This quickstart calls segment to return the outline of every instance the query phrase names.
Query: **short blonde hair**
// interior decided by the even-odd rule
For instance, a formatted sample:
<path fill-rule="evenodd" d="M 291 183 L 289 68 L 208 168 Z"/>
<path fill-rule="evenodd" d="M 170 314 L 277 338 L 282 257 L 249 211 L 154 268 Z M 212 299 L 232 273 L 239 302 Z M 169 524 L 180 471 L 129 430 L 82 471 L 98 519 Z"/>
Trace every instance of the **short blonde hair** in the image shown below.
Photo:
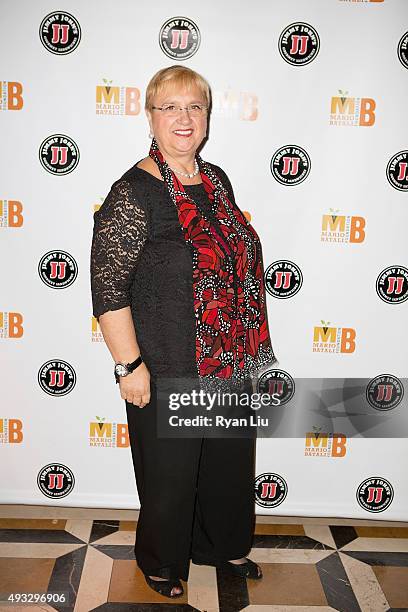
<path fill-rule="evenodd" d="M 207 105 L 210 106 L 211 97 L 209 84 L 199 73 L 185 66 L 179 65 L 174 65 L 160 70 L 153 76 L 148 85 L 146 90 L 145 109 L 150 110 L 152 109 L 154 97 L 164 89 L 168 85 L 182 89 L 189 89 L 196 86 L 200 89 L 205 98 Z"/>

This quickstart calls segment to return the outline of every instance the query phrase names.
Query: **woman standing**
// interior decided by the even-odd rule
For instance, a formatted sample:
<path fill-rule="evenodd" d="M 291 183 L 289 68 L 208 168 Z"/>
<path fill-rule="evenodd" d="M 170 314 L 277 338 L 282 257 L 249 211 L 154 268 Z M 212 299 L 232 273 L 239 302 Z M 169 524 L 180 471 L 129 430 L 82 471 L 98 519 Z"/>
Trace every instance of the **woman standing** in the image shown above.
<path fill-rule="evenodd" d="M 261 246 L 257 234 L 235 203 L 231 184 L 221 168 L 203 161 L 197 152 L 207 133 L 210 93 L 208 83 L 194 70 L 178 65 L 161 70 L 151 79 L 146 92 L 146 109 L 152 140 L 149 155 L 126 172 L 112 187 L 100 210 L 95 213 L 91 261 L 93 310 L 115 363 L 115 376 L 126 404 L 130 441 L 138 491 L 141 504 L 135 548 L 136 560 L 151 587 L 165 595 L 174 597 L 184 593 L 180 578 L 187 581 L 190 561 L 222 567 L 235 574 L 251 578 L 262 577 L 260 567 L 245 557 L 251 547 L 255 517 L 253 484 L 255 440 L 250 438 L 219 439 L 203 438 L 161 438 L 157 436 L 157 382 L 164 376 L 197 379 L 203 389 L 247 389 L 261 368 L 271 366 L 276 360 L 271 345 L 267 323 Z"/>

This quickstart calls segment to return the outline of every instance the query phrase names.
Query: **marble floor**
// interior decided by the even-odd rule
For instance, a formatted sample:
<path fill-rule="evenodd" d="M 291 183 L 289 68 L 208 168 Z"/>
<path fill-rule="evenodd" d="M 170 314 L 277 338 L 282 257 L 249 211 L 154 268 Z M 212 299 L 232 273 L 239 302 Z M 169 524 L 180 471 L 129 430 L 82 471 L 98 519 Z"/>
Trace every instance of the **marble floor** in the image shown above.
<path fill-rule="evenodd" d="M 19 505 L 0 505 L 0 599 L 0 610 L 6 612 L 34 611 L 87 612 L 93 610 L 104 612 L 180 612 L 184 611 L 221 612 L 293 612 L 358 612 L 408 612 L 408 524 L 381 521 L 267 516 L 258 516 L 251 558 L 262 566 L 264 578 L 258 582 L 229 576 L 212 567 L 192 565 L 184 596 L 175 600 L 170 600 L 155 593 L 147 586 L 134 558 L 134 546 L 137 511 L 90 509 Z M 16 601 L 10 605 L 4 602 L 7 593 L 46 593 L 55 600 L 29 605 Z"/>

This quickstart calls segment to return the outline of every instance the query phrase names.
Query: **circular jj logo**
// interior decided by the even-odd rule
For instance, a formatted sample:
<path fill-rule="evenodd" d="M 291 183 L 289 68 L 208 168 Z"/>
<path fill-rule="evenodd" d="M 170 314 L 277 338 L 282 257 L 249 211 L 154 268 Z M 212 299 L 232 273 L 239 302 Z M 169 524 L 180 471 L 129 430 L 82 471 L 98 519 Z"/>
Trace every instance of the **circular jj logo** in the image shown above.
<path fill-rule="evenodd" d="M 295 392 L 295 383 L 293 378 L 285 371 L 278 369 L 273 369 L 265 372 L 259 378 L 257 385 L 257 391 L 260 393 L 265 393 L 271 395 L 277 395 L 279 399 L 279 406 L 286 404 L 291 400 Z"/>
<path fill-rule="evenodd" d="M 383 411 L 387 411 L 392 409 L 399 405 L 403 398 L 404 394 L 404 389 L 403 385 L 399 379 L 392 375 L 386 374 L 382 374 L 369 381 L 369 382 L 366 388 L 366 397 L 368 404 L 377 410 Z"/>
<path fill-rule="evenodd" d="M 78 267 L 74 258 L 67 252 L 59 250 L 50 251 L 41 257 L 38 267 L 38 272 L 41 279 L 47 286 L 56 289 L 63 289 L 68 287 L 73 284 L 77 277 L 78 271 Z"/>
<path fill-rule="evenodd" d="M 69 137 L 62 134 L 53 134 L 45 139 L 41 144 L 39 150 L 39 155 L 40 161 L 45 170 L 52 174 L 57 175 L 69 174 L 75 169 L 79 162 L 79 149 L 76 143 Z"/>
<path fill-rule="evenodd" d="M 320 40 L 317 31 L 309 24 L 302 22 L 296 22 L 287 26 L 282 32 L 279 38 L 278 47 L 280 54 L 286 62 L 294 66 L 301 66 L 311 63 L 316 57 L 320 48 Z"/>
<path fill-rule="evenodd" d="M 376 290 L 379 297 L 385 302 L 393 304 L 398 304 L 404 302 L 408 299 L 408 269 L 402 266 L 390 266 L 382 271 L 379 275 L 376 282 Z"/>
<path fill-rule="evenodd" d="M 160 29 L 159 38 L 159 43 L 162 50 L 168 57 L 177 60 L 184 60 L 193 56 L 198 50 L 201 40 L 201 36 L 198 27 L 191 19 L 184 17 L 174 17 L 167 20 Z"/>
<path fill-rule="evenodd" d="M 299 267 L 293 262 L 286 260 L 278 260 L 269 265 L 264 276 L 265 287 L 269 294 L 278 299 L 285 299 L 293 297 L 301 288 L 303 281 L 302 273 Z"/>
<path fill-rule="evenodd" d="M 389 161 L 387 165 L 386 172 L 387 179 L 391 186 L 400 191 L 408 192 L 408 150 L 402 150 L 394 155 Z"/>
<path fill-rule="evenodd" d="M 406 68 L 408 68 L 408 32 L 406 32 L 401 38 L 398 44 L 397 50 L 398 56 L 399 59 L 402 65 Z"/>
<path fill-rule="evenodd" d="M 48 361 L 41 366 L 38 373 L 38 382 L 43 391 L 52 396 L 61 396 L 66 395 L 72 391 L 76 383 L 76 375 L 75 371 L 71 365 L 65 361 L 58 359 L 54 359 Z"/>
<path fill-rule="evenodd" d="M 273 155 L 270 164 L 271 173 L 276 180 L 283 185 L 288 186 L 292 186 L 297 185 L 305 180 L 310 173 L 311 163 L 308 153 L 302 148 L 296 145 L 284 145 L 277 150 Z"/>
<path fill-rule="evenodd" d="M 283 477 L 274 473 L 264 473 L 256 477 L 255 482 L 255 501 L 257 505 L 267 508 L 273 508 L 281 504 L 286 499 L 288 488 L 287 483 Z"/>
<path fill-rule="evenodd" d="M 50 498 L 59 498 L 66 497 L 73 489 L 75 482 L 74 474 L 71 469 L 64 465 L 59 463 L 52 463 L 43 467 L 39 472 L 37 478 L 37 483 L 40 490 L 44 495 Z"/>
<path fill-rule="evenodd" d="M 57 55 L 65 55 L 74 51 L 79 45 L 81 38 L 81 31 L 80 24 L 74 16 L 64 11 L 55 11 L 47 15 L 41 22 L 39 30 L 40 39 L 44 47 L 50 52 Z"/>
<path fill-rule="evenodd" d="M 384 478 L 378 477 L 370 477 L 363 481 L 358 487 L 356 495 L 359 505 L 366 510 L 373 513 L 378 513 L 387 509 L 392 502 L 394 494 L 393 488 L 390 482 Z"/>

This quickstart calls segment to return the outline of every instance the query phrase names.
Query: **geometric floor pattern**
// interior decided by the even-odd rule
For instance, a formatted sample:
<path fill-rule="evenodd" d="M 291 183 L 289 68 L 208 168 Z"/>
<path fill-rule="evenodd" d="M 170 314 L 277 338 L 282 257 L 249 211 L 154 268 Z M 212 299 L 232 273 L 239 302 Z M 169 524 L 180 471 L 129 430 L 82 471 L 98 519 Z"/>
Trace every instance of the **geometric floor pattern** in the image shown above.
<path fill-rule="evenodd" d="M 191 564 L 188 584 L 184 583 L 184 597 L 171 601 L 148 588 L 136 564 L 133 551 L 137 512 L 106 510 L 104 519 L 98 509 L 69 509 L 32 506 L 0 506 L 0 592 L 4 601 L 4 593 L 65 593 L 67 601 L 63 604 L 54 602 L 28 605 L 0 603 L 0 611 L 14 612 L 39 610 L 69 612 L 174 612 L 191 611 L 214 612 L 329 612 L 408 612 L 408 525 L 404 523 L 386 523 L 382 521 L 259 516 L 250 557 L 262 567 L 264 578 L 258 582 L 230 576 L 215 568 Z"/>

